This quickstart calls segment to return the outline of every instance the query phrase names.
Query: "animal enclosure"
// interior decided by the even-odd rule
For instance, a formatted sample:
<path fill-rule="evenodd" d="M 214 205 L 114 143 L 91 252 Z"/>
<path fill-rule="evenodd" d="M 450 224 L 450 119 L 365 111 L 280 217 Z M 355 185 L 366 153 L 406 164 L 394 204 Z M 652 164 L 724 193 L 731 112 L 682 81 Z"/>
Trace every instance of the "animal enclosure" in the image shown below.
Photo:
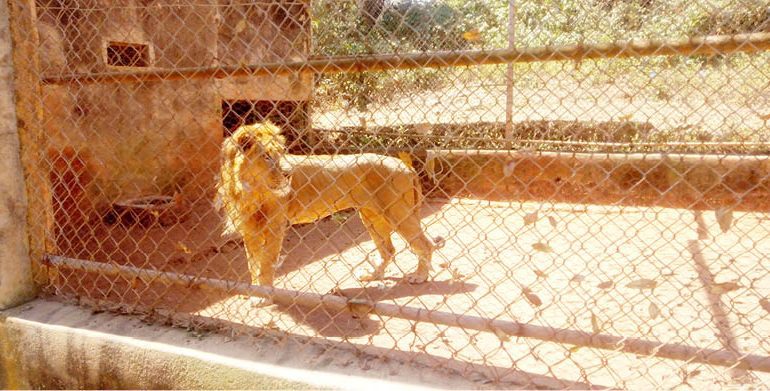
<path fill-rule="evenodd" d="M 238 0 L 11 0 L 18 119 L 29 202 L 30 244 L 38 286 L 46 296 L 190 328 L 195 336 L 215 331 L 232 338 L 246 334 L 305 340 L 325 347 L 321 355 L 344 349 L 359 353 L 358 370 L 367 371 L 367 359 L 393 360 L 393 376 L 402 364 L 460 373 L 484 388 L 659 388 L 743 385 L 770 387 L 770 126 L 770 3 L 758 0 L 674 1 L 534 0 Z M 225 235 L 228 201 L 217 194 L 229 164 L 258 167 L 233 182 L 242 196 L 244 219 L 261 220 L 259 228 Z M 247 124 L 276 124 L 285 143 L 275 155 L 251 153 L 266 145 L 229 137 Z M 425 253 L 402 228 L 406 219 L 415 220 L 432 244 L 432 268 L 425 281 L 410 274 L 424 265 Z M 256 280 L 255 260 L 280 247 L 271 286 Z M 362 278 L 388 255 L 386 236 L 391 235 L 395 256 L 380 278 Z M 274 180 L 285 185 L 281 199 L 253 184 Z M 410 198 L 418 207 L 399 207 L 382 192 Z M 382 203 L 382 216 L 370 216 L 372 202 Z M 241 160 L 227 160 L 227 144 Z"/>

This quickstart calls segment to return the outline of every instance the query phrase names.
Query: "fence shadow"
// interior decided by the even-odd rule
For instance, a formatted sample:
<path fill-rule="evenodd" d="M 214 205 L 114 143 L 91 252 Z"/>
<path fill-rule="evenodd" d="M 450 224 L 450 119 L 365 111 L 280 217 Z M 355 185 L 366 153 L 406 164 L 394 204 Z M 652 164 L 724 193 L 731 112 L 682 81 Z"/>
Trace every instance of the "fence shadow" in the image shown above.
<path fill-rule="evenodd" d="M 695 211 L 694 214 L 696 225 L 696 230 L 699 240 L 690 240 L 687 244 L 687 249 L 691 256 L 693 262 L 693 266 L 701 283 L 705 288 L 705 292 L 708 302 L 708 308 L 712 316 L 713 322 L 716 329 L 716 338 L 725 350 L 731 352 L 736 359 L 742 356 L 735 333 L 731 324 L 730 319 L 722 301 L 723 292 L 715 291 L 709 288 L 715 285 L 715 275 L 711 270 L 703 255 L 700 240 L 708 239 L 707 228 L 701 211 Z M 728 372 L 731 379 L 740 383 L 752 382 L 754 377 L 750 372 L 742 369 L 730 368 Z"/>
<path fill-rule="evenodd" d="M 359 316 L 349 312 L 330 312 L 321 307 L 311 308 L 296 306 L 276 305 L 277 309 L 290 315 L 295 322 L 310 326 L 318 335 L 326 337 L 356 337 L 377 334 L 383 326 L 380 322 L 368 316 Z M 406 297 L 416 297 L 424 295 L 440 295 L 447 296 L 469 292 L 477 288 L 476 284 L 460 283 L 449 281 L 432 281 L 417 285 L 413 285 L 400 280 L 395 286 L 385 288 L 373 287 L 341 289 L 332 293 L 351 299 L 358 299 L 376 302 L 391 300 Z"/>
<path fill-rule="evenodd" d="M 118 264 L 238 282 L 250 282 L 250 276 L 241 240 L 221 237 L 221 215 L 211 207 L 210 203 L 204 202 L 194 206 L 189 218 L 179 224 L 167 227 L 152 227 L 109 225 L 98 222 L 83 226 L 77 231 L 70 231 L 58 238 L 66 238 L 64 249 L 59 255 L 74 258 Z M 193 290 L 187 287 L 152 284 L 145 287 L 143 294 L 131 293 L 141 282 L 107 278 L 103 276 L 65 269 L 51 283 L 57 292 L 77 296 L 108 298 L 136 303 L 169 303 L 187 312 L 197 312 L 233 295 L 226 292 L 217 293 Z M 284 243 L 284 262 L 276 271 L 277 283 L 284 276 L 308 265 L 355 247 L 371 239 L 356 214 L 342 222 L 327 218 L 315 223 L 290 228 Z M 438 212 L 445 201 L 425 202 L 422 212 L 423 218 Z"/>

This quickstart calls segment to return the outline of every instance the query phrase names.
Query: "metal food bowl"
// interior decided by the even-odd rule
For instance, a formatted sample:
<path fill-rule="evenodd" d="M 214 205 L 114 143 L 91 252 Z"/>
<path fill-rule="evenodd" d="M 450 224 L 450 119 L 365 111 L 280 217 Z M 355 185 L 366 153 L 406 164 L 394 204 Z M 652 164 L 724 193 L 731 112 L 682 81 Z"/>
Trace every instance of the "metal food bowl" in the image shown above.
<path fill-rule="evenodd" d="M 123 200 L 113 203 L 112 215 L 106 219 L 108 223 L 114 223 L 118 222 L 124 225 L 140 225 L 146 227 L 157 225 L 164 226 L 174 225 L 182 221 L 186 218 L 187 213 L 186 206 L 171 196 L 155 195 Z"/>

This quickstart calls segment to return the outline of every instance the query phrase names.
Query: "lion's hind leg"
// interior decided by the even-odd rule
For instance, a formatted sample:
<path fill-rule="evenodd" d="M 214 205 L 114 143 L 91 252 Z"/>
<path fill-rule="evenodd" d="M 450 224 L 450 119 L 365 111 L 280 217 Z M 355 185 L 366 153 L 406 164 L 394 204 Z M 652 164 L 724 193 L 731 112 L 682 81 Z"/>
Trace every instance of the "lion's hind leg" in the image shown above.
<path fill-rule="evenodd" d="M 406 276 L 407 282 L 414 284 L 419 284 L 427 280 L 432 269 L 431 264 L 432 255 L 434 248 L 434 243 L 427 237 L 422 229 L 417 207 L 400 207 L 392 206 L 388 211 L 387 216 L 392 225 L 396 227 L 396 231 L 407 241 L 411 249 L 418 256 L 418 266 L 416 271 Z"/>
<path fill-rule="evenodd" d="M 359 210 L 359 214 L 363 223 L 375 244 L 381 257 L 381 262 L 375 266 L 374 270 L 358 278 L 362 281 L 370 281 L 383 279 L 385 270 L 395 257 L 395 248 L 390 237 L 394 231 L 392 225 L 383 216 L 372 210 L 363 208 Z"/>

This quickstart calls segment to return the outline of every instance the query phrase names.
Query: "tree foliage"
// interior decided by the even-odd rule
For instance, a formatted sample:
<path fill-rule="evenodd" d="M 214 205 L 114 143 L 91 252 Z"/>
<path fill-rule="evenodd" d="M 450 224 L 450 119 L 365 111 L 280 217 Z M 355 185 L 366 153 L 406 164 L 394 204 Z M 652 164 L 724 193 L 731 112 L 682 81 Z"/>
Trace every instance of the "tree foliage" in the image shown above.
<path fill-rule="evenodd" d="M 503 48 L 508 46 L 509 0 L 313 0 L 314 56 L 344 56 L 383 53 L 398 53 Z M 514 33 L 516 47 L 602 42 L 643 38 L 652 39 L 679 38 L 696 35 L 746 33 L 770 30 L 770 3 L 766 0 L 515 0 Z M 373 102 L 387 101 L 396 92 L 408 92 L 421 88 L 439 87 L 444 81 L 436 70 L 415 70 L 403 72 L 348 74 L 321 77 L 318 84 L 318 97 L 364 110 Z"/>

